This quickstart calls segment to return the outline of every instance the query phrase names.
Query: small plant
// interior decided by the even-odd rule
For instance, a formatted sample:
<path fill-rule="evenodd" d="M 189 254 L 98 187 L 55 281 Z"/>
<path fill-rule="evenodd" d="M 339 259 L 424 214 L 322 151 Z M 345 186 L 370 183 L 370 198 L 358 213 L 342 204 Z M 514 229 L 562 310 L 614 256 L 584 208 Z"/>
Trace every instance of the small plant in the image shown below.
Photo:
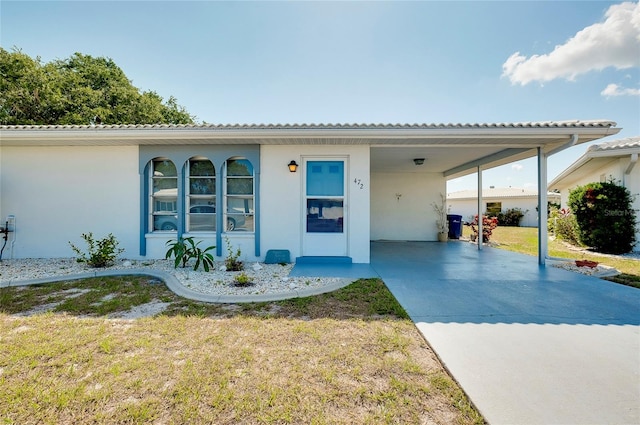
<path fill-rule="evenodd" d="M 252 283 L 251 279 L 246 273 L 242 272 L 240 273 L 234 277 L 234 285 L 238 286 L 242 286 L 242 287 L 251 285 Z"/>
<path fill-rule="evenodd" d="M 548 221 L 548 227 L 555 237 L 563 240 L 576 246 L 580 246 L 582 245 L 580 241 L 578 225 L 574 214 L 568 209 L 563 208 L 561 209 L 554 208 L 550 210 Z"/>
<path fill-rule="evenodd" d="M 225 260 L 226 271 L 240 271 L 244 270 L 244 266 L 243 262 L 238 259 L 241 255 L 241 250 L 239 247 L 234 253 L 230 242 L 228 238 L 225 238 L 227 249 L 228 254 Z"/>
<path fill-rule="evenodd" d="M 446 197 L 440 192 L 440 198 L 441 198 L 439 203 L 432 203 L 433 208 L 436 213 L 436 224 L 438 231 L 438 233 L 443 234 L 448 234 L 448 223 L 446 201 Z"/>
<path fill-rule="evenodd" d="M 177 268 L 181 263 L 183 268 L 185 268 L 190 259 L 195 259 L 193 270 L 196 271 L 201 264 L 207 273 L 214 265 L 214 257 L 208 252 L 216 247 L 214 246 L 210 246 L 203 250 L 197 246 L 201 243 L 201 241 L 195 242 L 192 237 L 184 238 L 180 237 L 176 241 L 170 240 L 165 244 L 170 247 L 165 255 L 165 259 L 168 259 L 173 256 L 174 258 L 174 268 Z"/>
<path fill-rule="evenodd" d="M 498 225 L 498 221 L 496 217 L 482 216 L 482 232 L 483 236 L 482 241 L 484 243 L 489 242 L 492 232 Z M 471 228 L 473 232 L 472 240 L 477 240 L 478 236 L 478 215 L 476 215 L 471 223 Z"/>
<path fill-rule="evenodd" d="M 105 238 L 96 241 L 90 231 L 89 233 L 80 235 L 86 241 L 88 248 L 88 253 L 86 254 L 83 252 L 76 246 L 69 241 L 71 248 L 77 255 L 77 261 L 86 263 L 92 267 L 99 268 L 106 267 L 113 264 L 118 255 L 125 251 L 124 249 L 118 248 L 118 242 L 114 235 L 110 233 Z"/>

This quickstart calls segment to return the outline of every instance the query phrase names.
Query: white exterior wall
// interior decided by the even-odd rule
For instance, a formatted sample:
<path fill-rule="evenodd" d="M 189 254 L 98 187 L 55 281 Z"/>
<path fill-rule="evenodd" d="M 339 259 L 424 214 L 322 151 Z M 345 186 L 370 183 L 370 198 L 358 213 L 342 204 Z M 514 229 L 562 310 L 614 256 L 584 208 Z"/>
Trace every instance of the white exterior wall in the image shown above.
<path fill-rule="evenodd" d="M 139 202 L 138 147 L 8 147 L 0 147 L 2 178 L 0 185 L 0 217 L 4 220 L 9 213 L 16 216 L 16 232 L 12 234 L 2 258 L 51 258 L 76 256 L 68 245 L 69 240 L 84 250 L 86 244 L 79 236 L 83 233 L 92 232 L 99 240 L 112 232 L 126 252 L 121 255 L 137 259 L 139 250 Z"/>
<path fill-rule="evenodd" d="M 269 249 L 286 249 L 290 251 L 293 262 L 296 257 L 302 256 L 302 237 L 304 229 L 303 217 L 306 210 L 304 205 L 303 182 L 305 175 L 302 165 L 304 159 L 323 158 L 347 158 L 345 177 L 347 182 L 345 219 L 348 234 L 347 253 L 354 263 L 369 263 L 369 213 L 370 203 L 369 164 L 369 146 L 342 146 L 294 145 L 276 146 L 262 145 L 261 150 L 261 183 L 260 187 L 261 229 L 261 252 L 264 256 Z M 286 166 L 292 159 L 301 165 L 296 173 L 291 173 Z M 362 184 L 362 189 L 354 184 L 354 179 L 359 179 Z"/>
<path fill-rule="evenodd" d="M 502 212 L 506 212 L 508 209 L 519 208 L 525 213 L 520 223 L 522 227 L 538 227 L 538 219 L 537 204 L 538 202 L 537 197 L 526 197 L 518 198 L 514 197 L 496 198 L 491 198 L 483 197 L 484 209 L 482 213 L 486 212 L 486 204 L 489 202 L 500 202 L 502 206 Z M 447 201 L 448 205 L 449 213 L 463 216 L 463 221 L 471 221 L 477 213 L 477 199 L 450 199 Z M 551 202 L 556 202 L 560 201 L 549 194 L 548 200 Z"/>
<path fill-rule="evenodd" d="M 638 195 L 636 198 L 635 209 L 640 208 L 640 164 L 637 163 L 629 175 L 623 174 L 629 164 L 629 157 L 623 158 L 615 158 L 615 160 L 606 164 L 584 177 L 571 180 L 565 179 L 565 186 L 558 187 L 562 201 L 562 207 L 566 208 L 569 201 L 569 192 L 579 186 L 583 186 L 588 183 L 607 181 L 613 178 L 617 182 L 622 182 L 623 186 L 627 188 L 632 195 Z"/>
<path fill-rule="evenodd" d="M 446 194 L 446 181 L 441 173 L 371 173 L 371 240 L 394 240 L 437 241 L 436 215 L 432 203 L 440 203 L 440 194 Z M 401 195 L 398 200 L 397 194 Z"/>
<path fill-rule="evenodd" d="M 636 212 L 636 244 L 633 250 L 640 251 L 640 223 L 637 222 L 640 220 L 640 163 L 636 163 L 630 174 L 626 175 L 624 172 L 629 164 L 631 158 L 627 157 L 617 158 L 613 161 L 594 171 L 590 174 L 584 177 L 569 182 L 564 186 L 558 187 L 561 195 L 561 204 L 563 208 L 568 208 L 569 192 L 577 187 L 590 183 L 610 180 L 612 178 L 616 181 L 622 182 L 623 186 L 629 190 L 634 200 L 632 206 Z"/>

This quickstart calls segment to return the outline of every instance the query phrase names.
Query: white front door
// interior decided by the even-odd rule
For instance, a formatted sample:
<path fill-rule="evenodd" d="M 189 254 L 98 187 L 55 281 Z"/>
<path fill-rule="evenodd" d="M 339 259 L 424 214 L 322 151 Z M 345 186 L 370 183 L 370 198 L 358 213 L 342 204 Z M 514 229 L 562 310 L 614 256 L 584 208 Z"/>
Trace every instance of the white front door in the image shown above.
<path fill-rule="evenodd" d="M 345 182 L 346 159 L 304 159 L 304 165 L 305 179 L 303 200 L 304 206 L 302 251 L 304 256 L 347 256 L 347 222 L 345 215 L 347 208 L 347 202 Z"/>

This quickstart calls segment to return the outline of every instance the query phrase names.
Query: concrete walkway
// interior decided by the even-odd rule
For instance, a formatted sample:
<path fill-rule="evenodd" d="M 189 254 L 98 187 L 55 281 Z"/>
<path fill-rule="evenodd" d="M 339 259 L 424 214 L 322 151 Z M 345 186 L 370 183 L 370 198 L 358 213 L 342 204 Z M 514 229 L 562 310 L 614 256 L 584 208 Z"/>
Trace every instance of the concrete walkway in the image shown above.
<path fill-rule="evenodd" d="M 371 266 L 380 276 L 411 317 L 444 364 L 490 424 L 640 424 L 640 290 L 551 267 L 540 267 L 535 258 L 488 247 L 482 251 L 465 242 L 433 243 L 415 243 L 373 242 Z"/>

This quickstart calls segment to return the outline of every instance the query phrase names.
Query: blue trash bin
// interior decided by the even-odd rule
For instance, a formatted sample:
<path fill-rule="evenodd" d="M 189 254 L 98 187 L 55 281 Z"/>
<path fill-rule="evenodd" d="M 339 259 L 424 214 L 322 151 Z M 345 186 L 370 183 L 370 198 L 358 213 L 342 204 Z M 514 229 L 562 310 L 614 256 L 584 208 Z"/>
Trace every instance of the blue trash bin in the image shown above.
<path fill-rule="evenodd" d="M 458 215 L 448 214 L 447 217 L 449 229 L 448 234 L 449 239 L 459 239 L 462 235 L 462 216 Z"/>

